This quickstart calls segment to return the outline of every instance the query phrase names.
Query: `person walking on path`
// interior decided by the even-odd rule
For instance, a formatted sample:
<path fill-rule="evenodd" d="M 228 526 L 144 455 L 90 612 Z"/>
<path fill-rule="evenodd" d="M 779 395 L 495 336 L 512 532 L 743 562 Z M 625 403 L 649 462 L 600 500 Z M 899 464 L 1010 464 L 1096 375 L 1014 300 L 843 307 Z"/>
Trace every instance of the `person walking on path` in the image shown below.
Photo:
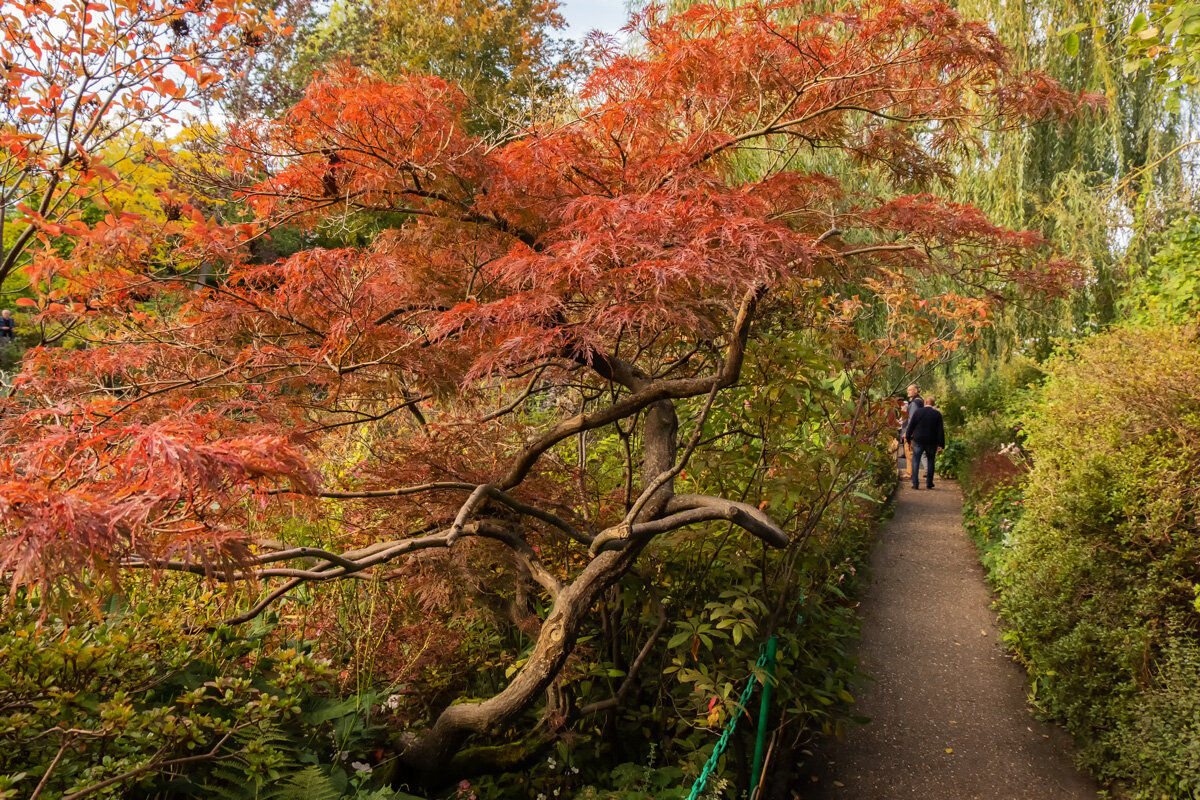
<path fill-rule="evenodd" d="M 901 430 L 901 437 L 904 442 L 904 448 L 906 463 L 906 471 L 905 478 L 912 478 L 914 460 L 912 442 L 907 436 L 908 427 L 913 415 L 919 406 L 915 403 L 923 402 L 920 397 L 918 388 L 916 384 L 910 384 L 907 388 L 907 400 L 904 407 L 904 420 Z"/>
<path fill-rule="evenodd" d="M 5 309 L 0 312 L 0 341 L 7 343 L 12 343 L 15 339 L 15 321 L 10 310 Z"/>
<path fill-rule="evenodd" d="M 910 464 L 912 471 L 911 477 L 913 489 L 919 489 L 919 482 L 920 465 L 923 455 L 927 460 L 926 485 L 928 489 L 934 489 L 935 454 L 943 449 L 945 445 L 944 423 L 941 413 L 931 405 L 926 406 L 920 398 L 913 400 L 917 407 L 915 412 L 910 415 L 906 432 L 906 442 L 911 442 L 912 446 L 913 460 Z"/>

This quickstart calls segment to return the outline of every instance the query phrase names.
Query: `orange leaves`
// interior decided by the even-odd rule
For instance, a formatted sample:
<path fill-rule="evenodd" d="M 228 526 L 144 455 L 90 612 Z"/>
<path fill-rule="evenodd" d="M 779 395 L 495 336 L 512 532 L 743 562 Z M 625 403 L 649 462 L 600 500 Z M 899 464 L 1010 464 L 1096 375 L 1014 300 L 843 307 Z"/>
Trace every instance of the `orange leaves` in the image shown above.
<path fill-rule="evenodd" d="M 142 91 L 152 91 L 164 97 L 171 98 L 179 97 L 182 92 L 181 87 L 173 80 L 168 77 L 162 76 L 151 76 L 148 80 L 149 86 L 142 89 Z"/>
<path fill-rule="evenodd" d="M 253 190 L 253 194 L 264 198 L 259 207 L 268 214 L 285 202 L 301 207 L 323 207 L 331 200 L 354 198 L 354 203 L 379 210 L 410 207 L 418 208 L 458 201 L 462 188 L 453 181 L 453 170 L 471 171 L 472 148 L 479 146 L 467 138 L 460 121 L 465 101 L 463 94 L 440 79 L 414 76 L 389 84 L 345 66 L 311 84 L 304 99 L 267 133 L 274 141 L 266 146 L 298 152 L 295 163 Z M 256 142 L 250 146 L 257 149 L 265 145 Z M 254 130 L 237 133 L 253 136 Z"/>
<path fill-rule="evenodd" d="M 114 170 L 102 163 L 93 161 L 90 166 L 90 170 L 97 175 L 107 180 L 114 182 L 119 182 L 120 178 Z"/>
<path fill-rule="evenodd" d="M 31 208 L 63 210 L 45 213 L 53 217 L 77 206 L 63 200 L 70 195 L 88 197 L 98 179 L 117 183 L 117 173 L 98 155 L 144 125 L 159 127 L 181 107 L 210 92 L 224 67 L 244 55 L 241 27 L 255 22 L 253 7 L 224 1 L 191 4 L 185 8 L 167 0 L 64 1 L 5 5 L 0 17 L 4 50 L 0 75 L 0 99 L 8 124 L 0 140 L 0 147 L 11 155 L 0 166 L 0 184 L 8 187 L 0 213 L 6 215 L 20 202 Z M 0 280 L 13 269 L 29 239 L 20 237 L 0 262 Z M 172 46 L 164 35 L 163 26 L 187 32 L 187 46 Z M 61 219 L 46 219 L 42 232 L 59 235 L 53 228 Z M 203 23 L 219 18 L 222 23 L 210 32 Z"/>
<path fill-rule="evenodd" d="M 230 545 L 245 539 L 243 514 L 235 504 L 261 484 L 285 482 L 298 490 L 311 490 L 315 480 L 300 454 L 282 438 L 269 436 L 234 437 L 218 442 L 208 441 L 212 421 L 189 413 L 172 420 L 143 425 L 105 426 L 101 422 L 111 411 L 111 404 L 102 402 L 89 409 L 49 409 L 27 416 L 20 424 L 39 426 L 42 435 L 8 450 L 4 460 L 5 481 L 0 484 L 0 516 L 5 534 L 0 539 L 0 571 L 15 570 L 14 582 L 39 583 L 88 564 L 114 566 L 127 559 L 158 560 L 191 553 L 207 553 L 212 560 L 225 560 L 238 554 Z"/>
<path fill-rule="evenodd" d="M 464 96 L 439 80 L 406 76 L 390 85 L 344 66 L 315 82 L 283 121 L 241 131 L 235 141 L 238 167 L 270 170 L 256 152 L 291 153 L 286 167 L 252 189 L 259 213 L 317 220 L 331 206 L 411 215 L 388 237 L 398 247 L 362 254 L 362 268 L 378 270 L 406 299 L 395 303 L 436 347 L 463 359 L 467 382 L 535 359 L 605 348 L 629 330 L 640 336 L 709 337 L 727 321 L 731 299 L 753 286 L 784 285 L 800 277 L 837 275 L 849 280 L 890 264 L 993 281 L 1027 277 L 1041 242 L 1033 234 L 1005 231 L 985 221 L 975 209 L 916 194 L 887 199 L 860 196 L 838 176 L 769 169 L 737 178 L 732 153 L 765 151 L 785 166 L 794 147 L 839 150 L 852 160 L 884 165 L 899 188 L 948 179 L 947 153 L 972 142 L 973 126 L 988 120 L 997 90 L 1012 84 L 1006 54 L 992 33 L 936 0 L 883 1 L 862 9 L 804 18 L 794 2 L 723 9 L 699 6 L 673 18 L 651 8 L 634 21 L 647 45 L 635 54 L 608 54 L 586 84 L 581 117 L 558 127 L 537 127 L 495 146 L 470 138 L 461 125 Z M 436 230 L 438 279 L 424 301 L 405 287 L 428 281 L 435 265 L 420 250 Z M 287 302 L 289 315 L 300 314 L 297 275 L 289 270 L 270 301 Z M 345 343 L 351 327 L 312 317 L 309 326 L 328 332 L 320 353 Z"/>
<path fill-rule="evenodd" d="M 469 133 L 466 94 L 443 80 L 406 74 L 391 84 L 345 65 L 318 79 L 288 113 L 228 132 L 228 166 L 260 219 L 227 227 L 206 219 L 189 197 L 163 187 L 157 192 L 161 218 L 130 219 L 113 197 L 111 214 L 77 238 L 69 257 L 47 253 L 29 267 L 45 319 L 83 310 L 96 345 L 80 353 L 41 351 L 31 356 L 18 383 L 21 402 L 60 404 L 37 419 L 0 419 L 18 477 L 49 476 L 54 503 L 103 521 L 71 528 L 65 512 L 44 508 L 49 527 L 13 516 L 35 538 L 76 540 L 109 555 L 137 540 L 141 558 L 177 546 L 236 548 L 243 499 L 258 485 L 284 479 L 312 488 L 294 442 L 330 457 L 327 478 L 343 485 L 496 481 L 540 437 L 659 378 L 701 386 L 768 313 L 834 347 L 846 372 L 933 362 L 978 334 L 995 299 L 1015 281 L 1045 289 L 1065 271 L 1044 257 L 1037 236 L 996 227 L 972 207 L 910 192 L 948 177 L 947 158 L 996 114 L 1068 108 L 1075 101 L 1041 79 L 1014 76 L 994 35 L 935 0 L 884 0 L 815 17 L 797 0 L 724 9 L 697 7 L 671 19 L 652 8 L 635 21 L 646 45 L 632 54 L 607 54 L 589 81 L 579 116 L 488 141 Z M 600 519 L 576 510 L 621 509 L 620 499 L 587 497 L 591 467 L 548 446 L 521 463 L 519 487 L 574 519 Z M 463 497 L 396 495 L 338 517 L 364 530 L 454 520 Z M 313 247 L 276 260 L 261 232 L 283 221 L 382 231 L 363 247 Z M 145 104 L 183 100 L 217 77 L 190 53 L 177 70 L 131 86 Z M 972 288 L 925 298 L 917 289 L 923 272 Z M 236 28 L 232 6 L 215 3 L 204 12 L 208 28 Z M 78 176 L 116 182 L 114 171 L 78 164 Z M 854 162 L 885 178 L 866 190 Z M 33 150 L 45 143 L 13 134 L 12 147 Z M 46 236 L 64 222 L 29 217 Z M 634 431 L 642 408 L 619 420 Z M 888 335 L 867 341 L 866 328 Z"/>

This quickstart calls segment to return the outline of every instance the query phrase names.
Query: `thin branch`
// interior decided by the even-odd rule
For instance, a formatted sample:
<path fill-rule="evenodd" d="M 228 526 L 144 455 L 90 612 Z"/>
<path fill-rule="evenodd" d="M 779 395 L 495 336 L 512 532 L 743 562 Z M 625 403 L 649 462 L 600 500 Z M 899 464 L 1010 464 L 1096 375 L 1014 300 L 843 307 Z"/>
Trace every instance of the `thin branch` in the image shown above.
<path fill-rule="evenodd" d="M 624 679 L 613 696 L 604 700 L 592 703 L 581 708 L 579 713 L 584 715 L 606 710 L 620 706 L 635 685 L 636 676 L 666 627 L 668 620 L 666 610 L 653 591 L 649 591 L 649 596 L 658 613 L 658 624 L 647 639 L 627 671 Z"/>
<path fill-rule="evenodd" d="M 234 731 L 230 731 L 220 738 L 214 746 L 206 753 L 158 762 L 151 762 L 142 766 L 102 781 L 78 792 L 63 796 L 60 800 L 76 800 L 103 789 L 129 780 L 152 770 L 159 770 L 187 764 L 216 759 L 220 750 L 232 736 Z M 248 726 L 239 726 L 239 730 Z"/>
<path fill-rule="evenodd" d="M 755 287 L 745 293 L 736 316 L 724 362 L 720 371 L 713 376 L 654 381 L 605 408 L 589 414 L 581 414 L 561 422 L 530 445 L 518 457 L 506 475 L 494 485 L 505 490 L 510 489 L 522 482 L 542 454 L 561 441 L 580 432 L 606 426 L 631 415 L 661 400 L 691 397 L 710 391 L 714 386 L 719 389 L 733 385 L 740 375 L 750 325 L 759 300 L 766 290 L 762 287 Z"/>
<path fill-rule="evenodd" d="M 465 526 L 471 515 L 483 502 L 492 486 L 485 483 L 477 486 L 460 508 L 450 528 L 447 538 L 447 545 L 452 545 L 462 534 Z"/>
<path fill-rule="evenodd" d="M 36 800 L 48 784 L 51 776 L 57 767 L 65 753 L 71 740 L 71 737 L 64 735 L 58 751 L 55 756 L 47 767 L 41 779 L 32 794 L 30 795 L 29 800 Z"/>

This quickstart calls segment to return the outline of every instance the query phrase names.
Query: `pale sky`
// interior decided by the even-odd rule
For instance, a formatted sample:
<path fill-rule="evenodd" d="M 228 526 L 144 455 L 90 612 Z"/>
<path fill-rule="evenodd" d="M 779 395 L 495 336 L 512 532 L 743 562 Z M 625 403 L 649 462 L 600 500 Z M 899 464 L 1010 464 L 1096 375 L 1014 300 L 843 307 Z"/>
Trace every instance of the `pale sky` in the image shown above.
<path fill-rule="evenodd" d="M 568 29 L 564 32 L 569 38 L 581 39 L 592 29 L 614 34 L 627 22 L 625 0 L 561 0 L 560 10 L 568 24 Z"/>

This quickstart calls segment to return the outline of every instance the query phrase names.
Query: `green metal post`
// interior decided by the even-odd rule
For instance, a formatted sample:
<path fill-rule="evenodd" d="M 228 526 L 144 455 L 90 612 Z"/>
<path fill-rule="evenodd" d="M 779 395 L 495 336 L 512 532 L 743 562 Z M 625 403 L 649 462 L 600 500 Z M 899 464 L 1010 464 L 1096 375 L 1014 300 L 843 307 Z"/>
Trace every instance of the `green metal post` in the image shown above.
<path fill-rule="evenodd" d="M 756 742 L 750 777 L 749 800 L 755 799 L 763 763 L 770 706 L 771 680 L 774 676 L 778 637 L 774 635 L 768 640 L 766 653 L 765 674 L 758 721 Z"/>

